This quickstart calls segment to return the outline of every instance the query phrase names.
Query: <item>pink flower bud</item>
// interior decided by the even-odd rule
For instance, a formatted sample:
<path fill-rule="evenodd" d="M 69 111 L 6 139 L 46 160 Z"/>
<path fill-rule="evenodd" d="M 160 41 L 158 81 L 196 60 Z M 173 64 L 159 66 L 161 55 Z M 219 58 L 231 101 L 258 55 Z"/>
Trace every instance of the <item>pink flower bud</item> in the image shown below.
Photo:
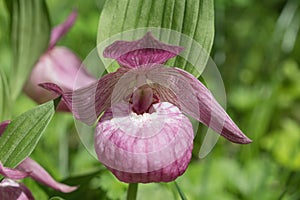
<path fill-rule="evenodd" d="M 51 92 L 45 90 L 39 86 L 40 83 L 51 82 L 60 85 L 64 91 L 71 91 L 88 85 L 96 80 L 94 77 L 87 73 L 85 69 L 81 67 L 82 63 L 80 59 L 70 50 L 64 47 L 59 47 L 55 46 L 57 42 L 60 38 L 66 34 L 73 25 L 75 21 L 77 16 L 77 12 L 73 11 L 65 21 L 61 24 L 54 28 L 51 33 L 51 37 L 48 50 L 42 55 L 37 63 L 34 67 L 30 76 L 24 88 L 24 92 L 35 101 L 40 104 L 48 101 L 59 96 Z M 63 101 L 58 105 L 58 110 L 65 111 L 69 111 L 69 110 Z"/>
<path fill-rule="evenodd" d="M 27 83 L 24 88 L 25 93 L 30 97 L 40 104 L 55 98 L 59 96 L 38 86 L 38 84 L 45 82 L 51 82 L 55 83 L 59 85 L 66 91 L 73 91 L 75 87 L 83 87 L 97 80 L 87 73 L 81 66 L 81 61 L 73 52 L 68 49 L 64 47 L 55 47 L 47 51 L 47 53 L 42 56 L 32 71 Z M 61 104 L 59 108 L 63 110 L 68 110 L 64 104 Z"/>

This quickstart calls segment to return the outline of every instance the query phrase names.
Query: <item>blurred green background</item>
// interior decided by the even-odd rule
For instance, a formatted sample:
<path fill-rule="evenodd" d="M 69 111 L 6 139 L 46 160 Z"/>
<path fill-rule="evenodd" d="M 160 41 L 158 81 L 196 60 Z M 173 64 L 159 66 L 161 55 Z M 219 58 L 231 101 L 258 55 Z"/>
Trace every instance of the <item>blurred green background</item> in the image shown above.
<path fill-rule="evenodd" d="M 300 66 L 300 36 L 299 32 L 300 20 L 300 0 L 267 0 L 263 1 L 247 0 L 215 0 L 215 39 L 211 55 L 220 70 L 226 89 L 228 104 L 228 113 L 248 137 L 252 139 L 254 143 L 247 145 L 235 145 L 221 138 L 208 156 L 201 160 L 194 158 L 184 175 L 177 179 L 177 183 L 188 199 L 223 200 L 255 199 L 264 200 L 300 200 Z M 25 180 L 26 185 L 30 187 L 37 199 L 46 199 L 50 196 L 61 196 L 67 199 L 121 199 L 125 197 L 127 185 L 119 182 L 95 159 L 87 152 L 81 143 L 75 129 L 73 119 L 69 114 L 58 113 L 51 123 L 32 156 L 48 170 L 55 177 L 66 182 L 81 185 L 80 191 L 66 195 L 54 192 L 30 180 Z M 73 28 L 59 43 L 73 50 L 82 60 L 95 47 L 99 15 L 103 6 L 104 1 L 96 0 L 81 1 L 77 0 L 47 0 L 52 24 L 55 25 L 63 21 L 74 8 L 78 9 L 78 18 Z M 138 199 L 180 199 L 173 182 L 166 184 L 139 184 Z M 8 70 L 11 60 L 11 52 L 9 44 L 8 17 L 3 1 L 0 1 L 0 65 Z M 23 94 L 14 106 L 14 115 L 17 115 L 35 106 L 35 103 Z"/>

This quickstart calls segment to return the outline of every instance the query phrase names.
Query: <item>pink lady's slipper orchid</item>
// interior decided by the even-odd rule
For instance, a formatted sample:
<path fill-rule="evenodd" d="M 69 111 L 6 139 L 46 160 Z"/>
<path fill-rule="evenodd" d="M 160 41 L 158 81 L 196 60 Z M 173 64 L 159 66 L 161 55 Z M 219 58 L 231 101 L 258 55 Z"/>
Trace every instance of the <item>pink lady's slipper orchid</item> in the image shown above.
<path fill-rule="evenodd" d="M 50 187 L 56 190 L 61 192 L 68 193 L 73 191 L 78 188 L 74 186 L 69 186 L 55 181 L 47 171 L 43 168 L 36 162 L 29 158 L 27 158 L 19 164 L 15 169 L 4 167 L 0 160 L 0 174 L 5 177 L 0 183 L 0 200 L 34 200 L 34 198 L 30 191 L 24 184 L 16 182 L 15 180 L 24 179 L 22 178 L 30 177 L 35 180 L 42 184 Z M 1 123 L 0 124 L 0 137 L 10 122 L 6 121 Z"/>
<path fill-rule="evenodd" d="M 64 47 L 59 47 L 55 46 L 59 39 L 65 35 L 75 22 L 78 13 L 74 10 L 65 22 L 59 25 L 52 30 L 49 46 L 47 50 L 40 58 L 38 62 L 33 69 L 31 74 L 24 88 L 25 93 L 39 104 L 46 102 L 58 96 L 37 86 L 40 83 L 47 82 L 51 82 L 55 83 L 59 85 L 66 91 L 72 91 L 76 80 L 77 88 L 85 86 L 97 80 L 87 73 L 87 72 L 84 68 L 80 68 L 82 63 L 80 59 L 70 50 Z M 59 105 L 58 110 L 64 111 L 68 111 L 67 107 L 63 103 Z"/>
<path fill-rule="evenodd" d="M 194 136 L 192 124 L 185 114 L 190 116 L 208 126 L 230 141 L 237 143 L 248 143 L 252 142 L 241 131 L 218 103 L 207 88 L 193 76 L 184 70 L 174 67 L 169 67 L 162 65 L 169 59 L 179 54 L 184 48 L 161 43 L 148 32 L 142 39 L 134 41 L 116 41 L 104 50 L 104 57 L 116 59 L 121 66 L 116 72 L 107 74 L 90 86 L 71 92 L 65 92 L 57 85 L 50 83 L 40 84 L 45 88 L 54 91 L 62 96 L 65 103 L 70 108 L 77 119 L 89 125 L 94 124 L 101 115 L 95 131 L 95 149 L 99 160 L 121 181 L 131 183 L 140 182 L 144 183 L 153 182 L 171 182 L 184 173 L 190 161 Z"/>

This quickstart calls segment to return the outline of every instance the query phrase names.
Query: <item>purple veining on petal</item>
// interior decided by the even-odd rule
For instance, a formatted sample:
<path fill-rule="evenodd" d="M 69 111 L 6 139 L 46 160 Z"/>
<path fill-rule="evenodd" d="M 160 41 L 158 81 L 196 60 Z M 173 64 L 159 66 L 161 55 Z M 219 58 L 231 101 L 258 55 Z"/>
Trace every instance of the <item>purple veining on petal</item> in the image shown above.
<path fill-rule="evenodd" d="M 0 161 L 0 174 L 1 174 L 6 177 L 12 179 L 17 180 L 22 179 L 29 176 L 30 174 L 30 172 L 26 172 L 15 169 L 7 168 L 9 167 L 4 167 L 2 163 Z"/>
<path fill-rule="evenodd" d="M 39 86 L 45 89 L 53 92 L 58 95 L 62 95 L 64 98 L 64 91 L 57 85 L 53 83 L 40 83 Z M 70 104 L 68 104 L 68 107 L 72 105 Z M 67 101 L 66 101 L 67 103 L 69 102 Z"/>
<path fill-rule="evenodd" d="M 149 31 L 144 37 L 138 40 L 132 41 L 117 41 L 112 44 L 105 49 L 103 53 L 104 57 L 116 59 L 121 66 L 126 67 L 132 68 L 140 66 L 146 64 L 155 63 L 162 64 L 171 58 L 177 56 L 184 49 L 183 47 L 165 44 L 154 38 Z"/>
<path fill-rule="evenodd" d="M 60 38 L 64 36 L 69 30 L 73 25 L 77 17 L 77 12 L 78 11 L 74 10 L 72 12 L 65 21 L 61 24 L 52 29 L 50 41 L 48 49 L 50 49 L 54 47 Z"/>
<path fill-rule="evenodd" d="M 88 87 L 79 90 L 75 90 L 72 94 L 72 109 L 78 117 L 78 119 L 84 122 L 89 125 L 94 124 L 97 120 L 99 115 L 107 109 L 111 104 L 111 96 L 114 86 L 127 70 L 120 68 L 116 72 L 108 74 L 104 76 L 97 82 Z"/>
<path fill-rule="evenodd" d="M 16 168 L 20 170 L 29 173 L 29 176 L 40 183 L 50 187 L 54 189 L 62 192 L 67 193 L 71 192 L 77 189 L 77 187 L 75 186 L 69 186 L 58 182 L 53 179 L 49 173 L 36 162 L 33 160 L 29 158 L 26 158 L 25 160 L 20 163 Z"/>
<path fill-rule="evenodd" d="M 168 88 L 177 95 L 177 99 L 172 98 L 172 93 L 168 95 L 168 91 L 162 87 L 157 89 L 158 95 L 161 101 L 165 101 L 173 103 L 175 105 L 179 105 L 182 112 L 196 119 L 220 134 L 227 139 L 233 142 L 238 143 L 249 143 L 252 141 L 247 137 L 242 132 L 236 125 L 221 106 L 215 99 L 209 90 L 198 80 L 193 76 L 187 72 L 183 70 L 176 68 L 168 68 L 161 66 L 152 69 L 147 75 L 149 79 L 155 82 L 160 82 L 158 81 L 163 80 L 169 83 Z M 189 83 L 191 87 L 179 88 L 184 83 Z"/>
<path fill-rule="evenodd" d="M 131 113 L 127 116 L 114 118 L 110 118 L 105 115 L 112 115 L 109 112 L 104 114 L 104 118 L 109 119 L 100 121 L 95 132 L 95 147 L 99 161 L 105 165 L 123 181 L 128 182 L 151 182 L 168 181 L 173 180 L 184 172 L 190 160 L 194 134 L 191 122 L 181 113 L 177 107 L 167 102 L 159 103 L 153 105 L 154 112 L 150 114 L 146 113 L 142 115 Z M 127 176 L 137 178 L 127 179 Z M 125 121 L 131 121 L 130 125 Z M 143 181 L 139 179 L 143 177 Z"/>
<path fill-rule="evenodd" d="M 186 170 L 191 159 L 192 153 L 191 155 L 192 149 L 192 147 L 188 148 L 183 154 L 183 156 L 179 158 L 175 161 L 167 166 L 166 166 L 161 169 L 145 173 L 132 173 L 121 171 L 116 170 L 112 168 L 108 168 L 119 180 L 128 183 L 141 183 L 162 182 L 169 182 L 173 181 L 178 177 L 182 175 Z"/>
<path fill-rule="evenodd" d="M 51 83 L 46 83 L 38 84 L 43 88 L 48 90 L 53 91 L 57 94 L 62 96 L 65 103 L 72 112 L 75 117 L 79 120 L 89 125 L 93 125 L 97 120 L 98 116 L 108 108 L 110 107 L 111 103 L 111 95 L 115 85 L 118 81 L 128 70 L 121 68 L 116 71 L 117 72 L 107 74 L 97 81 L 93 83 L 86 87 L 73 91 L 63 91 L 58 85 Z"/>
<path fill-rule="evenodd" d="M 10 122 L 9 120 L 5 121 L 4 121 L 0 123 L 0 136 L 2 136 L 2 135 Z"/>
<path fill-rule="evenodd" d="M 0 199 L 3 200 L 34 200 L 34 198 L 31 192 L 30 191 L 24 184 L 16 182 L 12 180 L 8 179 L 3 179 L 0 184 Z"/>

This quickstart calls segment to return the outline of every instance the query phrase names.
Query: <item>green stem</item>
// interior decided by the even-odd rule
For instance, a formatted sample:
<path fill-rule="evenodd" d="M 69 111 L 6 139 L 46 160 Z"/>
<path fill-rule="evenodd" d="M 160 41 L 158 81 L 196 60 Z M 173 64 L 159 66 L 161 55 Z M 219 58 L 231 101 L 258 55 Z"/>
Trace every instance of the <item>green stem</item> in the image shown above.
<path fill-rule="evenodd" d="M 136 200 L 138 187 L 138 183 L 130 183 L 128 187 L 127 196 L 127 200 Z"/>

